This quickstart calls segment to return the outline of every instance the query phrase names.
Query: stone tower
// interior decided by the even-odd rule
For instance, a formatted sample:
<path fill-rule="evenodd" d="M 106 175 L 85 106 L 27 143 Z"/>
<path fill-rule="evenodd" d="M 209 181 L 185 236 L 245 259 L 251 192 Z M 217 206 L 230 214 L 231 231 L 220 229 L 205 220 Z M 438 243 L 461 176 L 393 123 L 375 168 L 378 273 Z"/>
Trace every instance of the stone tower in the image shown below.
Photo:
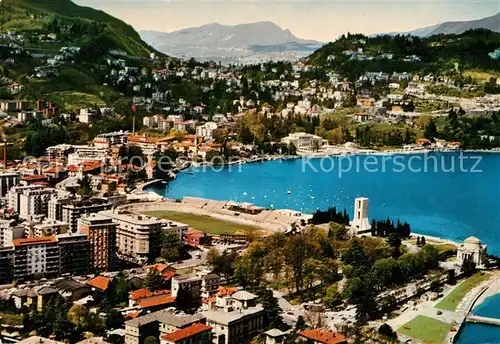
<path fill-rule="evenodd" d="M 371 225 L 368 217 L 368 213 L 369 199 L 364 197 L 360 197 L 355 199 L 354 210 L 354 214 L 353 221 L 351 221 L 351 233 L 354 237 L 354 235 L 366 234 L 371 232 Z"/>

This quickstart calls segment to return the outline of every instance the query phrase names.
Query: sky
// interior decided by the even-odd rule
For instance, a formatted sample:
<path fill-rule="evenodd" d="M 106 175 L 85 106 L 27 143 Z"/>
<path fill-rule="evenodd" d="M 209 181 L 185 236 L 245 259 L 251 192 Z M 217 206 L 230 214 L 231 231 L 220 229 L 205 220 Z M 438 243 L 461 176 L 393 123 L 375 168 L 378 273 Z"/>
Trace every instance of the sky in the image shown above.
<path fill-rule="evenodd" d="M 77 4 L 101 9 L 112 15 L 117 17 L 132 25 L 136 30 L 153 30 L 169 32 L 184 28 L 198 26 L 214 22 L 222 24 L 231 25 L 261 21 L 271 21 L 284 29 L 288 29 L 299 38 L 320 40 L 324 42 L 331 41 L 347 32 L 368 34 L 394 32 L 402 32 L 433 25 L 447 21 L 474 20 L 500 13 L 500 2 L 496 0 L 418 0 L 321 0 L 317 1 L 303 0 L 173 0 L 74 0 Z"/>

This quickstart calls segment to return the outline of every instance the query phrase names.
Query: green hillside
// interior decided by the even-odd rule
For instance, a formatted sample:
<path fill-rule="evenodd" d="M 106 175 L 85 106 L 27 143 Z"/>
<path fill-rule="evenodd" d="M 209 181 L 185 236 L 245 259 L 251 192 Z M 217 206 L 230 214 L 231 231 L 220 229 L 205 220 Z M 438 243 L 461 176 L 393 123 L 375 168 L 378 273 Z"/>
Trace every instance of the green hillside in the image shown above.
<path fill-rule="evenodd" d="M 105 44 L 106 49 L 122 51 L 133 56 L 146 57 L 155 50 L 142 41 L 138 33 L 129 25 L 105 12 L 87 7 L 79 6 L 68 0 L 3 0 L 0 4 L 0 32 L 11 30 L 44 34 L 57 34 L 57 44 L 39 44 L 35 42 L 28 42 L 28 48 L 45 50 L 53 48 L 55 50 L 62 45 L 75 45 L 92 48 Z"/>
<path fill-rule="evenodd" d="M 485 29 L 469 30 L 461 35 L 439 35 L 423 38 L 406 35 L 368 37 L 360 34 L 352 34 L 344 35 L 334 42 L 328 43 L 309 56 L 308 61 L 314 65 L 335 70 L 351 79 L 355 79 L 365 72 L 411 72 L 439 74 L 450 74 L 467 70 L 475 70 L 496 72 L 500 71 L 500 59 L 493 59 L 488 55 L 500 46 L 500 33 L 493 32 Z"/>

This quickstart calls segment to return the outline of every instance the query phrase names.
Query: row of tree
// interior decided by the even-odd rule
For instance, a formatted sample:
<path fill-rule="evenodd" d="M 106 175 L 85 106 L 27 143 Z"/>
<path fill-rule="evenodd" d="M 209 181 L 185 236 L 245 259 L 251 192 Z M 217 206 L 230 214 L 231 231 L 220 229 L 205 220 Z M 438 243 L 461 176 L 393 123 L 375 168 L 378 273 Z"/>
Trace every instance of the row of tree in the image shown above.
<path fill-rule="evenodd" d="M 411 233 L 411 226 L 406 222 L 403 223 L 398 219 L 395 225 L 392 220 L 388 218 L 384 221 L 373 220 L 371 226 L 371 232 L 372 236 L 388 237 L 390 234 L 394 233 L 398 234 L 402 238 L 408 238 Z"/>

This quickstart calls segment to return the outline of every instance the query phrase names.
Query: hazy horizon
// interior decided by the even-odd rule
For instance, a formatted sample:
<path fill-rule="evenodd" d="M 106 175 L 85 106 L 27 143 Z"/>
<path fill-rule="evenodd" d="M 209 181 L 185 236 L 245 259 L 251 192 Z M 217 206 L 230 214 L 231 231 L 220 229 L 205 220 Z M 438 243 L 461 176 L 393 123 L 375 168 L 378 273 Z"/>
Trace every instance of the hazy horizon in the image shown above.
<path fill-rule="evenodd" d="M 333 40 L 346 32 L 368 34 L 409 31 L 449 21 L 465 21 L 479 19 L 497 14 L 500 10 L 500 4 L 495 1 L 455 1 L 451 0 L 414 2 L 409 0 L 397 1 L 377 1 L 371 0 L 346 2 L 333 0 L 329 2 L 318 1 L 294 0 L 286 2 L 272 1 L 255 1 L 235 0 L 217 1 L 195 0 L 188 1 L 152 0 L 145 1 L 137 0 L 73 0 L 78 4 L 103 10 L 123 20 L 138 30 L 149 30 L 169 32 L 214 23 L 226 25 L 234 25 L 265 21 L 270 21 L 285 29 L 289 29 L 295 36 L 305 39 L 312 39 L 325 42 Z"/>

